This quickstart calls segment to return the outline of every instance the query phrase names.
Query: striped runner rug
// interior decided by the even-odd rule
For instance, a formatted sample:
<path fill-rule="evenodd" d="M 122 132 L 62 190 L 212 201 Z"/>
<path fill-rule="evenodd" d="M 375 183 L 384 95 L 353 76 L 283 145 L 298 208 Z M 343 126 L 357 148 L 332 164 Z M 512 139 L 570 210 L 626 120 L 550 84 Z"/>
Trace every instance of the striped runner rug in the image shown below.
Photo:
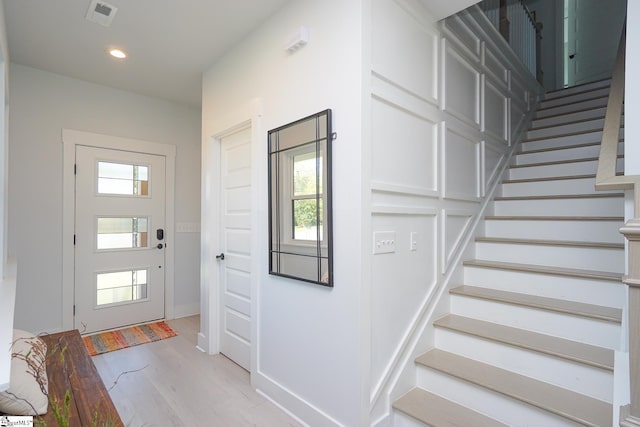
<path fill-rule="evenodd" d="M 117 330 L 100 333 L 83 337 L 84 344 L 91 356 L 156 341 L 176 336 L 177 334 L 166 322 L 161 321 L 148 324 L 135 326 Z"/>

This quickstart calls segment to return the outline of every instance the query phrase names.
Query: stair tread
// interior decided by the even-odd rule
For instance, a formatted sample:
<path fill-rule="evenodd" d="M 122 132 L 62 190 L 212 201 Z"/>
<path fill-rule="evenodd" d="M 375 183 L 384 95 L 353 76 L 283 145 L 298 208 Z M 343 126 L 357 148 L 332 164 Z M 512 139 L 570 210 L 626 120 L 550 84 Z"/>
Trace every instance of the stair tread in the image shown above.
<path fill-rule="evenodd" d="M 466 266 L 516 271 L 544 274 L 566 276 L 618 282 L 622 281 L 622 274 L 620 273 L 599 271 L 595 270 L 589 270 L 561 267 L 542 266 L 530 264 L 512 263 L 492 261 L 480 260 L 476 259 L 464 261 L 463 265 Z"/>
<path fill-rule="evenodd" d="M 624 249 L 624 243 L 595 242 L 583 241 L 543 240 L 545 239 L 526 239 L 506 238 L 498 237 L 482 236 L 476 238 L 475 241 L 478 242 L 514 244 L 524 244 L 546 246 L 582 247 L 610 249 Z"/>
<path fill-rule="evenodd" d="M 502 325 L 495 323 L 449 314 L 433 322 L 435 326 L 469 334 L 502 343 L 539 352 L 610 371 L 613 371 L 614 361 L 614 351 L 609 349 L 517 328 Z"/>
<path fill-rule="evenodd" d="M 608 221 L 623 222 L 625 217 L 605 216 L 514 216 L 516 215 L 508 216 L 501 216 L 489 215 L 485 216 L 485 220 L 511 220 L 542 221 Z"/>
<path fill-rule="evenodd" d="M 605 193 L 583 194 L 550 195 L 532 196 L 505 196 L 495 197 L 493 201 L 504 201 L 527 200 L 541 200 L 564 199 L 572 199 L 595 198 L 622 198 L 625 194 L 621 192 L 617 192 L 615 193 Z"/>
<path fill-rule="evenodd" d="M 594 133 L 602 132 L 602 129 L 592 129 L 588 130 L 578 131 L 559 134 L 548 136 L 529 138 L 524 139 L 522 142 L 523 143 L 538 141 L 552 139 L 558 139 L 564 137 L 582 135 Z M 621 129 L 625 127 L 622 124 Z"/>
<path fill-rule="evenodd" d="M 416 358 L 416 363 L 513 398 L 574 421 L 589 426 L 610 426 L 612 421 L 612 404 L 574 392 L 493 366 L 440 350 L 434 349 Z"/>
<path fill-rule="evenodd" d="M 569 160 L 564 160 L 543 162 L 524 164 L 511 165 L 508 167 L 512 169 L 530 167 L 544 166 L 565 164 L 596 161 L 600 159 L 597 157 L 589 157 L 587 158 L 581 158 Z M 621 159 L 625 157 L 622 155 L 618 155 L 616 158 Z"/>
<path fill-rule="evenodd" d="M 486 416 L 454 402 L 416 387 L 393 403 L 393 407 L 429 426 L 442 427 L 476 426 L 487 427 L 502 427 L 507 425 Z"/>
<path fill-rule="evenodd" d="M 564 112 L 547 116 L 539 118 L 535 118 L 531 121 L 538 121 L 548 119 L 561 117 L 567 115 L 583 113 L 595 110 L 604 109 L 606 110 L 606 105 L 601 105 L 603 106 L 588 107 L 580 109 L 567 112 Z"/>
<path fill-rule="evenodd" d="M 495 289 L 478 287 L 466 285 L 461 285 L 450 290 L 450 294 L 479 298 L 506 303 L 519 305 L 551 311 L 617 323 L 621 323 L 622 310 L 617 308 L 596 305 L 526 294 L 504 291 Z"/>
<path fill-rule="evenodd" d="M 565 145 L 553 147 L 537 149 L 532 150 L 522 151 L 516 154 L 517 155 L 537 154 L 537 153 L 558 151 L 575 149 L 578 148 L 583 148 L 597 146 L 601 146 L 601 141 L 597 141 L 599 142 L 581 143 L 579 144 Z M 619 138 L 619 143 L 624 141 L 624 138 Z"/>
<path fill-rule="evenodd" d="M 533 182 L 558 181 L 563 180 L 593 179 L 597 176 L 594 174 L 589 174 L 585 175 L 579 175 L 559 176 L 545 177 L 535 178 L 517 179 L 513 179 L 503 180 L 502 183 L 505 184 L 528 183 Z"/>

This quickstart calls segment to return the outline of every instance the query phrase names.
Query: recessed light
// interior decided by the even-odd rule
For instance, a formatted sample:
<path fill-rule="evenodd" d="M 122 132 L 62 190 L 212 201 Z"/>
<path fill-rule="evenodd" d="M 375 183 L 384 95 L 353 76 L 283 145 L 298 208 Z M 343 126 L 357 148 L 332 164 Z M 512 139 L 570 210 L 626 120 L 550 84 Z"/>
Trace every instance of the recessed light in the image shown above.
<path fill-rule="evenodd" d="M 127 55 L 123 50 L 115 48 L 110 48 L 108 51 L 111 56 L 118 59 L 124 59 L 128 56 Z"/>

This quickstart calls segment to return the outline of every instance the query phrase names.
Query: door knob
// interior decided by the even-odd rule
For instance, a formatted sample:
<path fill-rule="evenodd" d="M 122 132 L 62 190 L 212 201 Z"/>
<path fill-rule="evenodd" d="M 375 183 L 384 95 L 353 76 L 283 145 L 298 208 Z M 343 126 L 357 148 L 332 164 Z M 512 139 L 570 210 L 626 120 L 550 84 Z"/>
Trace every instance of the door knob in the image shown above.
<path fill-rule="evenodd" d="M 163 244 L 162 243 L 158 243 L 157 247 L 158 249 L 162 249 L 163 248 Z"/>
<path fill-rule="evenodd" d="M 218 255 L 217 254 L 216 259 L 220 260 L 224 260 L 225 258 L 225 257 L 224 253 L 222 253 Z"/>

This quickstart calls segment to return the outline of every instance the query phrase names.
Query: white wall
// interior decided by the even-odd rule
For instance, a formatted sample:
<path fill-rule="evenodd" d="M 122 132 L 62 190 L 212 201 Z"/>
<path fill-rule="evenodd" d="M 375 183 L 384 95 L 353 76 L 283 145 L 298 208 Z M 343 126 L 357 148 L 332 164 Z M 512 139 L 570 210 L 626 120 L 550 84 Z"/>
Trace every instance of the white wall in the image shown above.
<path fill-rule="evenodd" d="M 7 104 L 9 99 L 8 86 L 9 53 L 7 45 L 6 24 L 4 17 L 4 1 L 0 0 L 0 345 L 6 346 L 0 352 L 0 391 L 5 390 L 9 384 L 11 353 L 9 345 L 12 341 L 13 322 L 15 295 L 15 264 L 9 267 L 5 264 L 7 260 L 7 233 L 8 191 L 8 142 L 7 138 L 8 130 L 8 113 Z"/>
<path fill-rule="evenodd" d="M 411 372 L 415 355 L 433 345 L 430 321 L 447 311 L 446 287 L 459 283 L 456 269 L 479 212 L 500 177 L 500 172 L 519 133 L 525 129 L 531 109 L 541 88 L 513 55 L 504 41 L 477 7 L 438 23 L 414 0 L 373 0 L 371 82 L 370 98 L 371 154 L 371 231 L 395 231 L 396 252 L 371 255 L 371 389 L 372 417 L 375 422 L 387 416 L 391 401 L 415 382 L 415 376 L 403 375 L 403 371 Z M 417 232 L 417 249 L 410 250 L 410 235 Z"/>
<path fill-rule="evenodd" d="M 631 0 L 627 2 L 627 28 L 625 86 L 625 174 L 629 175 L 640 174 L 640 125 L 637 120 L 640 119 L 640 83 L 637 78 L 640 74 L 640 2 Z"/>
<path fill-rule="evenodd" d="M 50 332 L 62 329 L 62 253 L 62 155 L 61 130 L 66 128 L 177 145 L 175 222 L 199 223 L 200 171 L 200 112 L 195 109 L 62 76 L 11 63 L 11 94 L 9 204 L 9 251 L 19 259 L 18 283 L 15 321 L 16 327 L 36 332 L 45 331 Z M 199 306 L 199 235 L 195 233 L 175 233 L 175 288 L 174 309 L 176 315 L 197 313 Z"/>
<path fill-rule="evenodd" d="M 0 90 L 0 193 L 0 278 L 4 277 L 4 268 L 8 257 L 7 250 L 7 236 L 8 226 L 7 221 L 8 211 L 7 207 L 8 197 L 8 127 L 9 79 L 9 65 L 10 61 L 4 13 L 4 1 L 0 0 Z"/>
<path fill-rule="evenodd" d="M 368 358 L 367 349 L 360 346 L 363 332 L 361 301 L 362 201 L 361 157 L 362 35 L 361 2 L 337 0 L 317 1 L 292 1 L 203 75 L 203 145 L 209 143 L 215 121 L 259 97 L 263 100 L 262 133 L 257 156 L 260 170 L 266 171 L 267 130 L 331 107 L 337 138 L 334 142 L 333 181 L 335 284 L 334 289 L 268 275 L 266 218 L 267 214 L 266 174 L 260 179 L 264 185 L 257 191 L 259 222 L 264 225 L 254 235 L 260 243 L 258 279 L 258 293 L 252 297 L 258 306 L 254 326 L 257 330 L 257 368 L 252 374 L 253 385 L 311 425 L 361 425 L 360 419 L 363 409 L 363 358 Z M 291 56 L 284 49 L 291 36 L 302 25 L 309 27 L 310 39 L 309 44 Z M 211 290 L 216 283 L 207 283 Z"/>

